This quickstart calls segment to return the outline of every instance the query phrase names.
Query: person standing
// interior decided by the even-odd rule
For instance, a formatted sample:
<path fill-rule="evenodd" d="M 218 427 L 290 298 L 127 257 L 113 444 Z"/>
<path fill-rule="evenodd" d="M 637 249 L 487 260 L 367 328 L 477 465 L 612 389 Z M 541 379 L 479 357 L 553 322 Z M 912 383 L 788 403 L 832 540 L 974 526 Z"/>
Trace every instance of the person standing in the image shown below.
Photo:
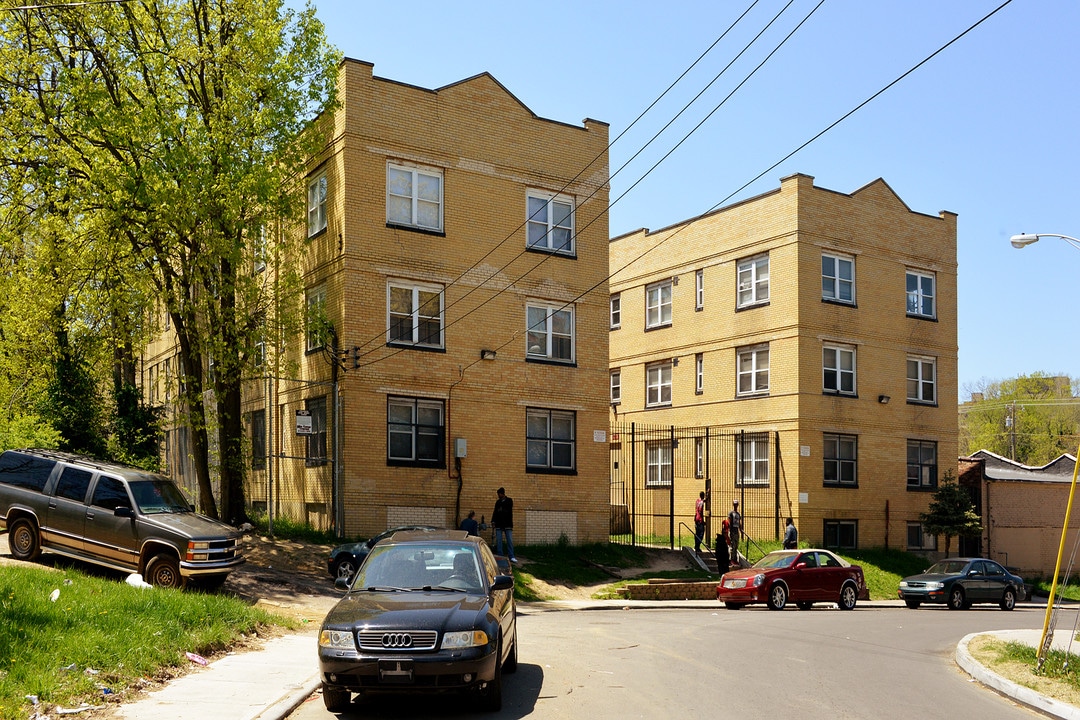
<path fill-rule="evenodd" d="M 505 495 L 505 488 L 501 487 L 497 489 L 497 499 L 492 513 L 491 524 L 494 529 L 496 544 L 496 554 L 503 555 L 503 541 L 505 537 L 507 549 L 506 553 L 511 563 L 517 563 L 512 540 L 513 516 L 513 499 Z"/>
<path fill-rule="evenodd" d="M 470 510 L 466 518 L 460 523 L 460 529 L 466 531 L 469 536 L 478 536 L 479 532 L 479 525 L 475 518 L 475 511 Z"/>
<path fill-rule="evenodd" d="M 731 564 L 735 565 L 739 565 L 739 545 L 743 521 L 742 516 L 739 511 L 739 500 L 733 500 L 733 509 L 729 512 L 728 519 L 729 543 L 731 551 Z"/>
<path fill-rule="evenodd" d="M 788 517 L 786 521 L 786 526 L 783 544 L 783 549 L 796 549 L 798 544 L 798 533 L 792 518 Z"/>
<path fill-rule="evenodd" d="M 705 520 L 705 513 L 707 493 L 701 490 L 698 498 L 695 503 L 695 512 L 694 516 L 695 528 L 695 553 L 700 554 L 701 545 L 704 538 L 706 525 Z"/>

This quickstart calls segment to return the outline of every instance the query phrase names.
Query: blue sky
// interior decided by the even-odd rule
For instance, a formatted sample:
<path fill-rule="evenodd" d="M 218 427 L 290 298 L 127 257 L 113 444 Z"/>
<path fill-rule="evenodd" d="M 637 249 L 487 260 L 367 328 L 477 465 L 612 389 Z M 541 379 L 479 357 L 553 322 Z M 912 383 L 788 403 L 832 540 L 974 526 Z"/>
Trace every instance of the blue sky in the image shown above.
<path fill-rule="evenodd" d="M 643 227 L 655 229 L 778 187 L 781 177 L 798 172 L 814 176 L 816 185 L 848 194 L 881 176 L 914 211 L 934 215 L 944 209 L 958 214 L 959 399 L 986 382 L 1039 372 L 1080 376 L 1080 342 L 1075 319 L 1080 311 L 1080 250 L 1052 237 L 1020 251 L 1010 247 L 1009 236 L 1022 232 L 1080 234 L 1080 3 L 1069 0 L 1015 0 L 889 90 L 776 168 L 770 167 L 997 8 L 1005 0 L 824 0 L 793 0 L 779 18 L 667 132 L 611 179 L 611 236 Z M 488 71 L 537 115 L 576 124 L 586 117 L 609 122 L 614 140 L 751 5 L 752 0 L 660 1 L 550 0 L 542 4 L 474 1 L 377 3 L 354 0 L 312 0 L 331 40 L 347 57 L 372 62 L 377 76 L 434 89 Z M 761 0 L 654 109 L 612 146 L 609 162 L 613 174 L 720 72 L 787 3 Z M 809 14 L 802 26 L 727 101 L 723 100 Z M 717 107 L 716 111 L 654 170 L 648 170 Z"/>

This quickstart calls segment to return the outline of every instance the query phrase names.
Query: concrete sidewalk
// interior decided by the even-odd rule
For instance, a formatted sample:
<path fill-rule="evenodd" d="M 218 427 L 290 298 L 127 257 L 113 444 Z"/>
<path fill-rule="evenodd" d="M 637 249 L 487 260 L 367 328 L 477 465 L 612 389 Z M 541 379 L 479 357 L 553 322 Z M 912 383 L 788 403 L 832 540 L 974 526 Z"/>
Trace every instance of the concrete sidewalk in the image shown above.
<path fill-rule="evenodd" d="M 165 687 L 149 694 L 137 701 L 119 706 L 118 718 L 129 720 L 282 720 L 320 687 L 317 657 L 317 631 L 273 638 L 257 650 L 228 655 L 172 681 Z M 976 662 L 968 651 L 968 645 L 979 633 L 962 638 L 955 652 L 956 662 L 976 680 L 1000 693 L 1055 717 L 1080 720 L 1080 709 L 1041 695 L 1002 678 Z M 526 615 L 546 612 L 632 609 L 637 610 L 688 609 L 719 610 L 717 601 L 589 601 L 554 601 L 518 604 L 519 614 Z M 1017 641 L 1036 646 L 1042 632 L 1038 630 L 1012 630 L 988 633 L 1007 641 Z M 899 600 L 860 601 L 859 608 L 904 607 Z M 1054 646 L 1064 649 L 1068 642 L 1068 632 L 1056 633 Z"/>

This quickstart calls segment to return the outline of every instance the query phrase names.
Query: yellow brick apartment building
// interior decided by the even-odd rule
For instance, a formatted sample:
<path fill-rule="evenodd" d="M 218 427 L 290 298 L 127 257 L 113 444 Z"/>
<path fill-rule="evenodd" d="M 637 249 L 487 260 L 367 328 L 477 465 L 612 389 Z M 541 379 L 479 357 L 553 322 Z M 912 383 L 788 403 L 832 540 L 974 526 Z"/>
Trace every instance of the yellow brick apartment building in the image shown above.
<path fill-rule="evenodd" d="M 251 379 L 243 397 L 251 450 L 246 497 L 255 508 L 351 536 L 369 536 L 402 523 L 455 527 L 470 509 L 489 519 L 500 486 L 515 500 L 514 525 L 516 543 L 605 541 L 608 530 L 608 197 L 607 124 L 589 119 L 577 126 L 538 117 L 488 73 L 433 90 L 375 77 L 370 63 L 346 59 L 339 68 L 339 101 L 330 140 L 300 183 L 309 203 L 301 271 L 308 328 L 281 348 L 289 375 Z M 157 346 L 148 353 L 144 375 L 159 383 L 168 352 Z M 182 442 L 170 442 L 170 472 L 184 476 Z"/>
<path fill-rule="evenodd" d="M 957 304 L 956 215 L 947 211 L 934 216 L 912 211 L 880 178 L 848 195 L 815 186 L 812 177 L 799 174 L 782 179 L 779 189 L 657 231 L 639 230 L 610 240 L 610 399 L 613 421 L 612 506 L 672 507 L 677 519 L 692 527 L 693 504 L 700 491 L 709 491 L 710 539 L 737 499 L 752 539 L 775 539 L 788 515 L 794 518 L 803 542 L 837 548 L 882 547 L 933 551 L 937 539 L 924 533 L 918 518 L 947 469 L 955 471 L 957 454 Z M 624 450 L 632 426 L 656 431 L 631 455 Z M 638 511 L 636 532 L 662 536 L 664 529 Z M 721 451 L 717 437 L 729 442 Z"/>

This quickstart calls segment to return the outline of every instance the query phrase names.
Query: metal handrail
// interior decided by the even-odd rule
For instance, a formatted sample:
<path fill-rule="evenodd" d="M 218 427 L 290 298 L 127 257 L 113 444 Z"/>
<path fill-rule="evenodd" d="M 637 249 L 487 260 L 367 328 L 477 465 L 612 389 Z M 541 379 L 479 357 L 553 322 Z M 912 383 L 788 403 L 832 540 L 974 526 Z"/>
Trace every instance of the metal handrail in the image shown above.
<path fill-rule="evenodd" d="M 696 532 L 691 528 L 683 521 L 679 521 L 680 535 L 681 538 L 681 528 L 685 528 L 690 532 L 691 536 L 696 537 Z M 709 545 L 708 538 L 706 533 L 702 540 L 702 545 L 704 545 L 707 550 L 713 551 L 713 548 Z"/>

